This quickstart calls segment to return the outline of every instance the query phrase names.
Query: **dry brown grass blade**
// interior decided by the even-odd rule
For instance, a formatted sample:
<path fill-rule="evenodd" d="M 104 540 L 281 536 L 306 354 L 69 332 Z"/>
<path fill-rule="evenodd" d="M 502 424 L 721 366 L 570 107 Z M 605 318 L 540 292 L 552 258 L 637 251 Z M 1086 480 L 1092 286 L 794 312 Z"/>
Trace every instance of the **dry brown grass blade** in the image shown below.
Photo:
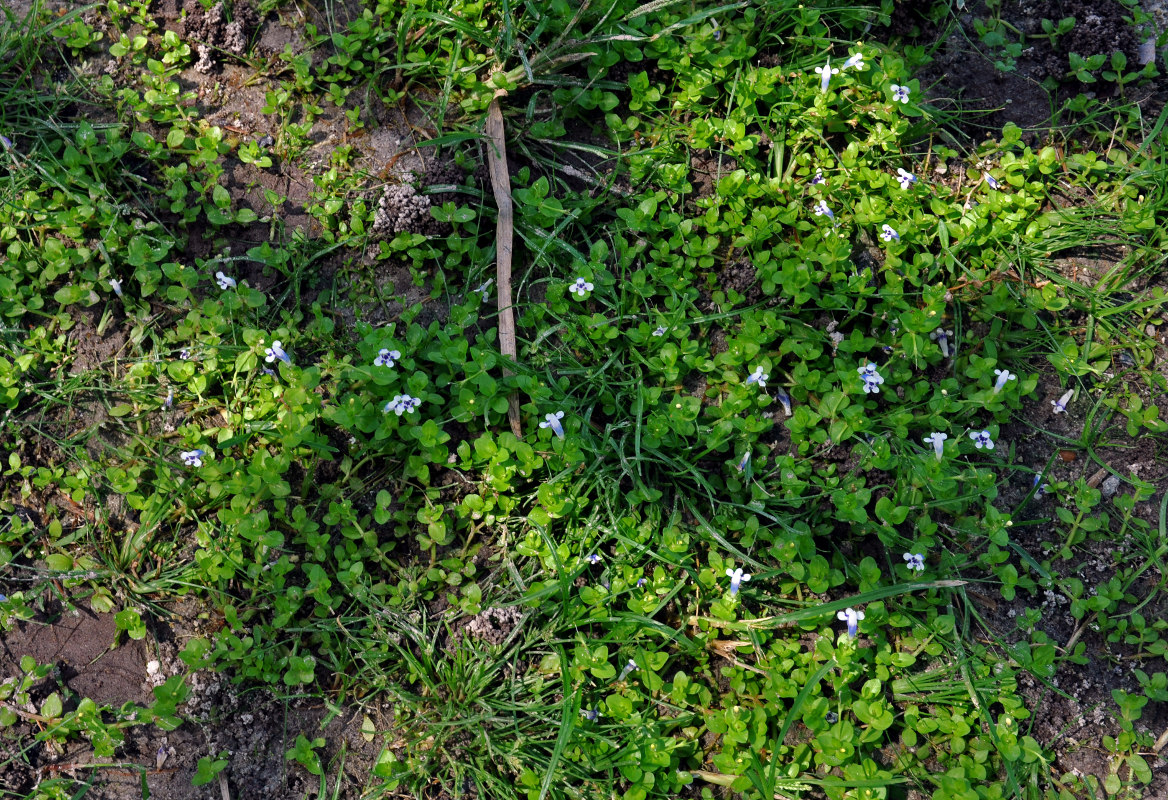
<path fill-rule="evenodd" d="M 517 362 L 517 340 L 512 302 L 511 269 L 513 253 L 513 209 L 507 164 L 504 127 L 499 99 L 497 95 L 489 105 L 486 126 L 486 133 L 489 140 L 487 156 L 492 187 L 497 206 L 497 291 L 499 310 L 499 326 L 500 348 L 503 356 Z M 516 437 L 522 438 L 519 415 L 519 403 L 517 395 L 512 393 L 509 398 L 509 417 L 512 430 Z M 510 370 L 504 367 L 504 376 L 512 374 Z"/>

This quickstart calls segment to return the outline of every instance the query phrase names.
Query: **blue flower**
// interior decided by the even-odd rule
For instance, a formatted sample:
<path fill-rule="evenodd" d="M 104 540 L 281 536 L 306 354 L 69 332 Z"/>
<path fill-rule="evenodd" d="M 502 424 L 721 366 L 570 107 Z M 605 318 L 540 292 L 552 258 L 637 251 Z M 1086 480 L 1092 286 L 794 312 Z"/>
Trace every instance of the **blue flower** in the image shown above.
<path fill-rule="evenodd" d="M 897 179 L 901 186 L 902 190 L 907 190 L 918 181 L 917 177 L 912 173 L 901 168 L 897 168 L 898 175 Z"/>
<path fill-rule="evenodd" d="M 116 279 L 110 279 L 108 282 L 110 287 L 118 297 L 122 297 L 123 293 L 122 286 L 120 281 Z"/>
<path fill-rule="evenodd" d="M 637 588 L 642 588 L 646 585 L 648 581 L 646 577 L 642 577 L 637 580 L 636 584 Z"/>
<path fill-rule="evenodd" d="M 393 367 L 397 359 L 401 359 L 401 353 L 397 350 L 391 350 L 387 348 L 383 348 L 379 350 L 378 356 L 374 360 L 374 366 L 380 366 Z"/>
<path fill-rule="evenodd" d="M 1054 409 L 1053 414 L 1066 413 L 1068 403 L 1072 399 L 1074 392 L 1073 388 L 1064 393 L 1058 401 L 1050 401 Z"/>
<path fill-rule="evenodd" d="M 602 559 L 598 554 L 593 553 L 589 555 L 584 559 L 592 565 L 596 565 L 601 563 Z"/>
<path fill-rule="evenodd" d="M 555 435 L 562 439 L 566 436 L 560 421 L 564 416 L 564 411 L 558 411 L 546 414 L 545 421 L 539 423 L 539 428 L 551 428 Z"/>
<path fill-rule="evenodd" d="M 597 722 L 601 714 L 598 709 L 581 709 L 581 712 L 585 719 L 592 722 Z"/>
<path fill-rule="evenodd" d="M 983 176 L 985 181 L 990 187 L 992 189 L 996 190 L 1000 189 L 1000 184 L 992 175 L 987 172 Z"/>
<path fill-rule="evenodd" d="M 174 394 L 173 391 L 173 387 L 168 387 L 168 394 L 164 402 L 164 409 L 170 409 L 173 405 Z"/>
<path fill-rule="evenodd" d="M 899 241 L 900 237 L 896 230 L 887 224 L 882 224 L 881 236 L 886 242 L 894 240 Z"/>
<path fill-rule="evenodd" d="M 659 327 L 655 329 L 651 334 L 656 337 L 661 337 L 665 335 L 667 329 L 663 326 L 659 326 Z"/>
<path fill-rule="evenodd" d="M 825 200 L 820 200 L 813 209 L 816 216 L 823 216 L 825 215 L 834 220 L 834 215 Z"/>
<path fill-rule="evenodd" d="M 948 358 L 950 356 L 949 343 L 949 337 L 953 335 L 953 331 L 947 331 L 943 329 L 938 329 L 930 332 L 930 338 L 938 343 L 944 357 Z"/>
<path fill-rule="evenodd" d="M 910 87 L 894 84 L 890 84 L 894 102 L 899 102 L 903 104 L 909 102 Z"/>
<path fill-rule="evenodd" d="M 191 356 L 190 350 L 186 348 L 181 348 L 178 357 L 181 360 L 189 360 Z"/>
<path fill-rule="evenodd" d="M 863 70 L 867 68 L 863 61 L 864 57 L 862 53 L 856 53 L 851 55 L 843 65 L 843 69 L 854 68 L 858 70 Z"/>
<path fill-rule="evenodd" d="M 1016 380 L 1016 376 L 1012 374 L 1007 370 L 994 369 L 994 373 L 996 377 L 995 383 L 993 389 L 993 394 L 997 394 L 1007 385 L 1008 381 Z"/>
<path fill-rule="evenodd" d="M 828 59 L 823 66 L 815 68 L 815 72 L 821 76 L 820 83 L 820 88 L 821 92 L 826 92 L 829 87 L 831 76 L 839 73 L 839 69 L 830 67 L 830 59 Z"/>
<path fill-rule="evenodd" d="M 292 363 L 290 358 L 282 347 L 282 343 L 276 339 L 271 346 L 265 349 L 265 360 L 270 363 L 278 359 L 289 365 Z"/>
<path fill-rule="evenodd" d="M 474 290 L 475 293 L 479 293 L 483 302 L 489 301 L 489 294 L 488 289 L 494 281 L 493 277 L 492 279 L 489 279 Z"/>
<path fill-rule="evenodd" d="M 759 366 L 748 376 L 745 382 L 746 385 L 757 383 L 760 387 L 765 388 L 766 382 L 769 378 L 769 373 L 765 373 L 762 366 Z"/>
<path fill-rule="evenodd" d="M 581 298 L 588 292 L 592 291 L 594 289 L 594 285 L 582 277 L 578 277 L 574 283 L 569 288 L 569 292 L 576 294 Z"/>
<path fill-rule="evenodd" d="M 189 451 L 185 451 L 180 454 L 181 458 L 186 465 L 197 468 L 202 466 L 202 456 L 206 453 L 201 448 Z"/>
<path fill-rule="evenodd" d="M 775 390 L 776 398 L 782 406 L 787 417 L 791 417 L 792 415 L 791 397 L 780 387 Z"/>
<path fill-rule="evenodd" d="M 902 555 L 904 559 L 907 563 L 907 567 L 912 571 L 922 572 L 925 568 L 924 561 L 924 554 L 920 553 L 915 554 L 907 552 Z"/>
<path fill-rule="evenodd" d="M 850 607 L 837 613 L 837 619 L 847 622 L 847 632 L 850 637 L 855 638 L 857 634 L 858 626 L 858 621 L 862 620 L 866 617 L 863 611 L 858 611 Z"/>
<path fill-rule="evenodd" d="M 0 135 L 0 144 L 2 144 L 5 150 L 11 149 L 13 145 L 12 141 L 6 136 Z"/>
<path fill-rule="evenodd" d="M 1032 486 L 1035 490 L 1034 495 L 1034 499 L 1038 500 L 1044 496 L 1053 492 L 1049 484 L 1043 483 L 1039 485 L 1041 478 L 1041 474 L 1036 474 L 1033 479 Z"/>
<path fill-rule="evenodd" d="M 731 578 L 730 591 L 730 596 L 736 596 L 740 589 L 741 582 L 750 580 L 752 575 L 745 573 L 740 567 L 733 570 L 726 569 L 726 575 Z"/>
<path fill-rule="evenodd" d="M 217 271 L 215 277 L 220 288 L 225 291 L 232 288 L 236 288 L 237 284 L 236 280 L 221 271 Z"/>
<path fill-rule="evenodd" d="M 814 176 L 810 182 L 811 185 L 816 185 L 820 184 L 825 183 L 825 178 L 821 169 L 817 168 Z"/>
<path fill-rule="evenodd" d="M 617 682 L 624 681 L 627 676 L 638 669 L 637 665 L 633 659 L 629 659 L 617 679 Z"/>
<path fill-rule="evenodd" d="M 748 449 L 743 455 L 736 467 L 740 473 L 745 471 L 751 458 L 751 451 Z"/>
<path fill-rule="evenodd" d="M 932 443 L 936 458 L 939 462 L 943 457 L 944 443 L 948 436 L 942 432 L 935 432 L 929 437 L 924 437 L 924 443 Z"/>
<path fill-rule="evenodd" d="M 978 450 L 983 448 L 990 450 L 994 449 L 995 445 L 988 430 L 970 432 L 970 437 Z"/>

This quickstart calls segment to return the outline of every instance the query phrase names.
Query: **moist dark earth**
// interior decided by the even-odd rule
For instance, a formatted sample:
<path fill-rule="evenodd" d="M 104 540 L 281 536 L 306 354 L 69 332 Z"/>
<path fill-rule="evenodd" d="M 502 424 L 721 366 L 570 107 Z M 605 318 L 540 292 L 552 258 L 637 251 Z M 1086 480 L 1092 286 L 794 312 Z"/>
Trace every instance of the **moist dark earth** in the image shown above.
<path fill-rule="evenodd" d="M 58 748 L 33 741 L 39 726 L 26 714 L 0 738 L 0 791 L 20 796 L 42 781 L 67 776 L 94 782 L 86 798 L 125 800 L 142 797 L 142 774 L 153 797 L 165 800 L 223 797 L 220 781 L 192 787 L 198 758 L 226 753 L 224 784 L 229 798 L 315 797 L 322 780 L 284 757 L 298 734 L 327 741 L 320 754 L 326 778 L 323 796 L 355 799 L 366 787 L 381 748 L 394 745 L 392 710 L 378 701 L 327 707 L 320 700 L 232 684 L 208 671 L 191 672 L 177 656 L 191 637 L 212 635 L 217 624 L 214 611 L 193 601 L 171 604 L 163 615 L 149 617 L 148 635 L 138 642 L 118 636 L 112 615 L 96 613 L 62 589 L 35 619 L 5 631 L 0 646 L 0 680 L 18 675 L 21 655 L 58 668 L 34 693 L 34 700 L 63 689 L 114 709 L 127 702 L 149 704 L 154 687 L 173 674 L 185 674 L 192 691 L 181 728 L 166 733 L 151 725 L 128 729 L 115 766 L 93 768 L 92 748 L 84 740 Z M 952 31 L 925 19 L 918 3 L 897 3 L 888 26 L 873 32 L 891 44 L 938 45 L 934 60 L 919 77 L 937 107 L 963 110 L 952 126 L 957 134 L 979 142 L 1013 121 L 1039 142 L 1059 101 L 1085 91 L 1112 91 L 1067 77 L 1067 54 L 1123 53 L 1135 65 L 1144 39 L 1122 19 L 1131 13 L 1113 0 L 1050 2 L 1004 0 L 1000 15 L 1025 34 L 1039 31 L 1039 20 L 1075 16 L 1080 23 L 1055 46 L 1047 41 L 1029 42 L 1011 72 L 1000 71 L 979 44 L 971 19 L 989 15 L 984 3 L 970 3 Z M 1110 768 L 1102 737 L 1118 733 L 1111 690 L 1139 691 L 1132 669 L 1163 670 L 1142 660 L 1134 647 L 1109 642 L 1070 615 L 1067 597 L 1041 590 L 1008 602 L 989 591 L 972 595 L 984 625 L 979 635 L 993 647 L 1008 647 L 1025 638 L 1016 621 L 1027 607 L 1040 607 L 1039 629 L 1061 646 L 1076 638 L 1085 644 L 1086 664 L 1060 662 L 1055 676 L 1023 678 L 1023 689 L 1034 715 L 1029 733 L 1056 754 L 1055 772 L 1104 777 Z M 243 13 L 232 23 L 188 0 L 189 20 L 179 23 L 179 0 L 163 0 L 156 8 L 163 24 L 201 42 L 199 63 L 183 77 L 199 93 L 201 110 L 211 123 L 231 125 L 258 139 L 272 132 L 270 120 L 262 112 L 264 83 L 246 87 L 247 69 L 229 59 L 216 63 L 212 46 L 239 53 L 240 42 L 254 36 L 258 55 L 304 44 L 277 16 Z M 436 234 L 424 186 L 457 183 L 463 176 L 449 165 L 427 163 L 415 148 L 420 114 L 373 105 L 370 132 L 353 143 L 361 160 L 387 184 L 370 186 L 370 200 L 377 204 L 376 235 L 390 237 L 401 230 Z M 1081 434 L 1089 399 L 1077 395 L 1069 415 L 1052 416 L 1050 403 L 1062 390 L 1049 366 L 1034 365 L 1047 374 L 1016 424 L 1002 428 L 1001 439 L 1016 442 L 1015 462 L 1037 472 Z M 1095 452 L 1099 460 L 1121 476 L 1134 475 L 1157 488 L 1154 500 L 1137 504 L 1137 516 L 1156 526 L 1159 499 L 1168 488 L 1168 440 L 1162 436 L 1129 437 L 1118 427 Z M 311 183 L 310 167 L 279 163 L 272 171 L 241 165 L 230 177 L 235 198 L 257 206 L 264 186 L 289 197 L 283 218 L 287 229 L 317 233 L 304 209 Z M 1001 487 L 1000 509 L 1020 509 L 1014 545 L 1041 561 L 1060 536 L 1051 522 L 1053 499 L 1034 501 L 1022 509 L 1030 474 L 1022 472 Z M 116 328 L 98 333 L 96 318 L 84 318 L 74 331 L 78 355 L 74 369 L 97 369 L 119 352 L 126 342 Z M 1079 573 L 1090 586 L 1115 574 L 1114 543 L 1096 540 L 1074 561 L 1054 565 L 1064 575 Z M 453 637 L 476 636 L 487 642 L 505 641 L 515 621 L 496 608 L 457 623 Z M 1122 253 L 1088 251 L 1064 258 L 1065 271 L 1088 281 L 1124 257 Z M 1048 482 L 1094 479 L 1101 466 L 1075 447 L 1071 459 L 1055 458 Z M 376 279 L 399 295 L 420 295 L 407 274 L 350 254 L 356 268 L 377 269 Z M 312 133 L 319 163 L 340 136 L 339 112 L 318 122 Z M 724 276 L 726 285 L 753 301 L 761 297 L 748 265 L 732 265 Z M 1163 83 L 1130 89 L 1150 120 L 1160 112 L 1168 92 Z M 1150 702 L 1136 726 L 1155 739 L 1168 728 L 1166 704 Z M 697 187 L 734 167 L 703 153 L 692 164 Z M 1167 315 L 1151 334 L 1157 343 L 1151 369 L 1168 376 Z M 1168 798 L 1168 771 L 1162 759 L 1150 757 L 1155 777 L 1143 797 Z M 1125 365 L 1116 365 L 1147 402 L 1163 405 Z M 1151 620 L 1165 617 L 1168 598 L 1161 592 L 1142 611 Z M 1131 487 L 1101 480 L 1106 508 Z M 1156 594 L 1163 576 L 1146 576 L 1132 592 Z M 192 238 L 192 254 L 207 254 L 223 243 Z M 255 229 L 250 240 L 231 243 L 240 251 L 267 236 L 267 230 Z M 0 573 L 0 593 L 18 589 L 13 576 Z M 264 275 L 241 275 L 263 289 Z M 342 266 L 339 257 L 322 266 L 334 273 Z M 1167 285 L 1163 275 L 1137 290 Z M 20 507 L 30 520 L 38 512 Z"/>

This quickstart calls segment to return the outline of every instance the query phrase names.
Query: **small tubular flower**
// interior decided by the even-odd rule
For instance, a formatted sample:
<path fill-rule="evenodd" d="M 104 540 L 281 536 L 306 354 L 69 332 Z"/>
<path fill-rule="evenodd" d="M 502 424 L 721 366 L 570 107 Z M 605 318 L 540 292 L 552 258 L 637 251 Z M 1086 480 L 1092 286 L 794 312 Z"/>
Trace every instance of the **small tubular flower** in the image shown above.
<path fill-rule="evenodd" d="M 891 84 L 891 89 L 894 102 L 908 103 L 911 89 L 907 86 Z"/>
<path fill-rule="evenodd" d="M 740 567 L 733 570 L 726 569 L 726 575 L 731 578 L 730 591 L 731 596 L 736 596 L 740 589 L 740 586 L 743 581 L 749 581 L 752 575 L 745 573 Z"/>
<path fill-rule="evenodd" d="M 972 431 L 969 435 L 977 449 L 984 448 L 988 450 L 994 449 L 995 445 L 988 430 L 982 430 L 980 431 Z"/>
<path fill-rule="evenodd" d="M 657 337 L 661 337 L 665 335 L 666 331 L 665 326 L 660 326 L 652 332 L 653 336 Z"/>
<path fill-rule="evenodd" d="M 918 181 L 917 177 L 912 173 L 901 168 L 897 168 L 898 175 L 897 179 L 902 190 L 907 190 Z"/>
<path fill-rule="evenodd" d="M 745 382 L 746 385 L 757 383 L 760 387 L 765 388 L 766 382 L 769 378 L 769 373 L 765 373 L 762 366 L 759 366 L 748 376 Z"/>
<path fill-rule="evenodd" d="M 551 428 L 558 438 L 563 439 L 565 436 L 564 430 L 560 421 L 564 416 L 563 410 L 546 414 L 544 421 L 539 423 L 539 428 Z"/>
<path fill-rule="evenodd" d="M 188 466 L 197 468 L 202 466 L 202 456 L 205 455 L 205 451 L 201 449 L 195 449 L 190 451 L 185 451 L 180 454 L 182 461 Z"/>
<path fill-rule="evenodd" d="M 881 237 L 887 242 L 894 240 L 899 241 L 900 237 L 897 231 L 887 224 L 883 224 L 881 230 Z"/>
<path fill-rule="evenodd" d="M 170 409 L 173 405 L 173 397 L 174 399 L 173 387 L 169 387 L 167 396 L 164 402 L 164 409 Z"/>
<path fill-rule="evenodd" d="M 942 329 L 936 329 L 930 333 L 930 338 L 936 342 L 941 350 L 944 358 L 950 357 L 949 337 L 953 336 L 953 332 Z"/>
<path fill-rule="evenodd" d="M 225 291 L 232 288 L 236 288 L 237 284 L 236 280 L 221 271 L 217 271 L 215 277 L 220 289 Z"/>
<path fill-rule="evenodd" d="M 475 289 L 474 292 L 480 294 L 482 301 L 485 302 L 489 300 L 489 288 L 494 281 L 494 278 L 488 280 Z"/>
<path fill-rule="evenodd" d="M 292 364 L 291 359 L 282 347 L 282 343 L 276 339 L 271 346 L 265 349 L 265 361 L 271 363 L 278 359 L 287 364 Z"/>
<path fill-rule="evenodd" d="M 395 349 L 393 350 L 386 348 L 379 349 L 378 356 L 374 359 L 374 366 L 382 366 L 391 367 L 395 366 L 396 361 L 401 358 L 401 352 Z"/>
<path fill-rule="evenodd" d="M 1074 390 L 1072 389 L 1067 391 L 1056 401 L 1051 401 L 1054 411 L 1053 409 L 1053 414 L 1066 413 L 1068 405 L 1074 394 Z"/>
<path fill-rule="evenodd" d="M 594 285 L 582 277 L 578 277 L 574 283 L 569 286 L 569 291 L 572 293 L 577 295 L 582 298 L 586 293 L 591 291 L 594 289 Z"/>
<path fill-rule="evenodd" d="M 987 184 L 992 189 L 996 190 L 1000 189 L 1000 183 L 988 172 L 984 174 L 984 179 Z"/>
<path fill-rule="evenodd" d="M 1003 370 L 995 369 L 994 372 L 996 378 L 993 389 L 993 394 L 998 394 L 1007 384 L 1010 380 L 1016 380 L 1016 375 L 1012 374 L 1007 370 Z"/>
<path fill-rule="evenodd" d="M 902 555 L 904 559 L 907 563 L 907 567 L 912 571 L 920 572 L 925 569 L 924 560 L 924 554 L 920 553 L 911 553 L 907 552 Z"/>
<path fill-rule="evenodd" d="M 617 679 L 618 682 L 626 680 L 627 676 L 638 669 L 637 665 L 633 659 L 629 659 Z"/>
<path fill-rule="evenodd" d="M 925 443 L 932 443 L 936 459 L 940 462 L 943 458 L 944 444 L 948 437 L 944 432 L 934 432 L 931 436 L 923 438 Z"/>
<path fill-rule="evenodd" d="M 601 715 L 598 709 L 581 709 L 581 713 L 585 719 L 591 722 L 597 722 Z"/>
<path fill-rule="evenodd" d="M 814 207 L 814 214 L 817 216 L 826 216 L 829 218 L 834 220 L 834 214 L 830 208 L 824 200 L 820 200 Z"/>
<path fill-rule="evenodd" d="M 810 182 L 811 185 L 815 185 L 825 183 L 825 178 L 823 174 L 822 169 L 816 168 L 815 174 Z"/>
<path fill-rule="evenodd" d="M 792 415 L 791 397 L 781 388 L 777 388 L 775 391 L 776 398 L 782 406 L 787 417 L 791 417 Z"/>
<path fill-rule="evenodd" d="M 820 92 L 826 92 L 829 87 L 831 76 L 839 73 L 839 69 L 830 67 L 830 59 L 828 59 L 823 66 L 815 68 L 815 72 L 820 75 Z"/>
<path fill-rule="evenodd" d="M 858 611 L 850 607 L 837 613 L 837 619 L 847 622 L 847 632 L 850 637 L 855 638 L 858 631 L 858 621 L 862 620 L 866 617 L 863 611 Z"/>
<path fill-rule="evenodd" d="M 736 466 L 737 471 L 741 473 L 745 471 L 751 458 L 751 451 L 748 449 L 744 454 L 739 462 Z"/>
<path fill-rule="evenodd" d="M 118 297 L 122 297 L 123 293 L 122 286 L 120 281 L 116 279 L 110 279 L 108 283 L 110 287 Z"/>
<path fill-rule="evenodd" d="M 856 53 L 851 55 L 843 65 L 843 69 L 854 68 L 858 70 L 862 70 L 866 68 L 864 61 L 864 57 L 862 53 Z"/>

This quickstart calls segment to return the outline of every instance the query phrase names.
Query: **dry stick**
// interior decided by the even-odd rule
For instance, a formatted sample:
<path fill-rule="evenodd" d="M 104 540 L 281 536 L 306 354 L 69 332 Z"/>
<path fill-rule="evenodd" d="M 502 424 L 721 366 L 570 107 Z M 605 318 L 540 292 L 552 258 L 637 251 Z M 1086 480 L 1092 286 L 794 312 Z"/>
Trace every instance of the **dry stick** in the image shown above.
<path fill-rule="evenodd" d="M 513 209 L 507 164 L 503 120 L 498 95 L 489 104 L 486 131 L 489 141 L 487 152 L 488 162 L 493 192 L 497 206 L 497 290 L 499 310 L 499 333 L 501 354 L 517 363 L 517 343 L 511 291 L 511 270 L 513 251 Z M 522 439 L 520 423 L 518 395 L 513 392 L 509 397 L 509 417 L 513 434 Z M 512 371 L 505 366 L 503 370 L 504 377 L 511 375 Z"/>

